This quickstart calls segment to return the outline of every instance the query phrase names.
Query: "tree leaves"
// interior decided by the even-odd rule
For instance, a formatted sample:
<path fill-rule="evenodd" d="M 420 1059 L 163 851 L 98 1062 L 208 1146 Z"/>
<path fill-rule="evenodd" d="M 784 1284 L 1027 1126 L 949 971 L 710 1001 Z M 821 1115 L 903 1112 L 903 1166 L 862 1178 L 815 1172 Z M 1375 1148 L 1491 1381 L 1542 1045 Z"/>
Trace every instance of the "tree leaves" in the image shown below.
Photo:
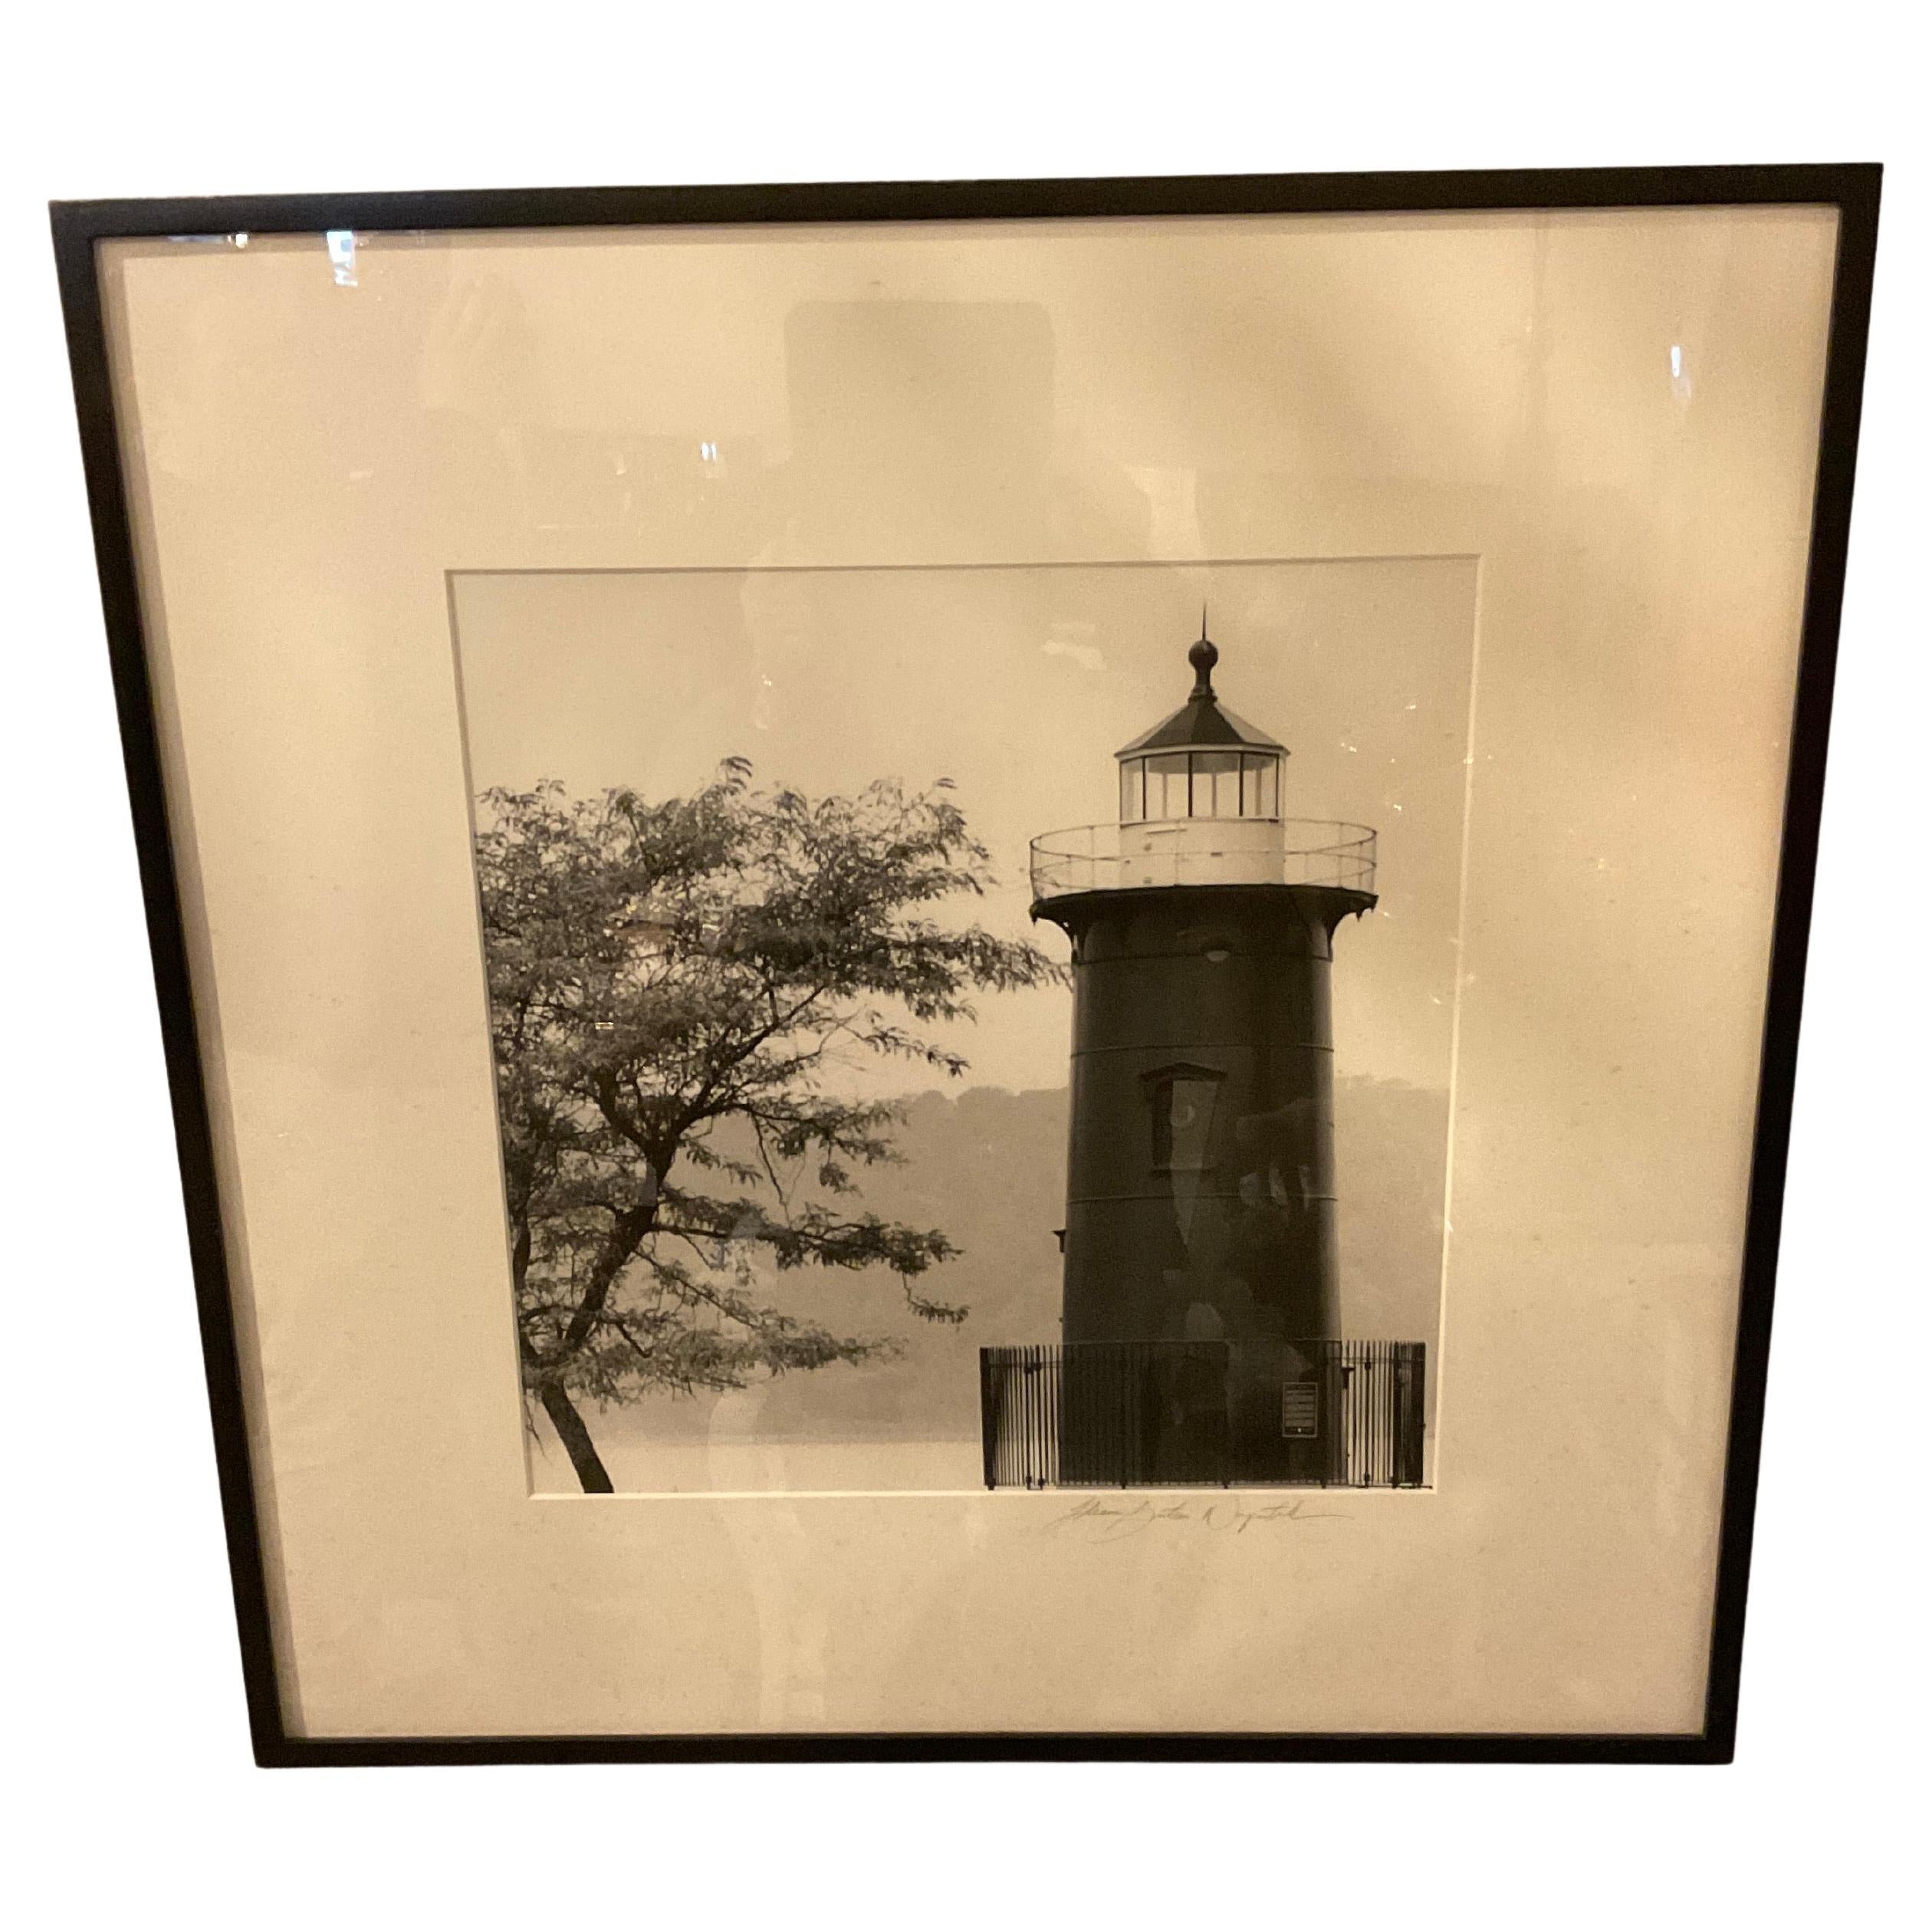
<path fill-rule="evenodd" d="M 921 1029 L 974 1017 L 973 994 L 1044 984 L 1061 971 L 1035 948 L 940 916 L 992 883 L 987 852 L 972 838 L 945 781 L 918 794 L 883 780 L 849 798 L 754 790 L 749 762 L 734 757 L 691 797 L 651 802 L 626 789 L 573 800 L 557 784 L 483 794 L 476 850 L 525 1385 L 617 1403 L 652 1389 L 731 1388 L 757 1375 L 874 1359 L 888 1346 L 793 1319 L 770 1300 L 784 1273 L 803 1267 L 891 1270 L 922 1319 L 955 1323 L 966 1311 L 918 1295 L 912 1282 L 955 1252 L 941 1233 L 892 1224 L 853 1204 L 865 1168 L 895 1160 L 894 1107 L 828 1092 L 847 1061 L 891 1058 L 958 1076 L 966 1061 Z"/>

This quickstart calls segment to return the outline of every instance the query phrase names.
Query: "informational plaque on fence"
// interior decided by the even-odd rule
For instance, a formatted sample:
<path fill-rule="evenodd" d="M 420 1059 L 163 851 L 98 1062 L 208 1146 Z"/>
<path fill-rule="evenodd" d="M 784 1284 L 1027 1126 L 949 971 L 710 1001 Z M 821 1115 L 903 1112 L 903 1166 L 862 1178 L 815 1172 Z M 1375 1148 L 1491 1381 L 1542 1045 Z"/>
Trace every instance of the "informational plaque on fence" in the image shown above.
<path fill-rule="evenodd" d="M 1573 176 L 610 192 L 77 206 L 57 214 L 107 590 L 201 1257 L 260 1751 L 267 1759 L 1035 1752 L 1720 1756 L 1729 1752 L 1770 1269 L 1876 197 L 1869 170 L 1768 169 Z"/>
<path fill-rule="evenodd" d="M 1314 1438 L 1319 1431 L 1319 1386 L 1311 1382 L 1295 1382 L 1282 1385 L 1280 1420 L 1282 1434 L 1286 1437 Z"/>

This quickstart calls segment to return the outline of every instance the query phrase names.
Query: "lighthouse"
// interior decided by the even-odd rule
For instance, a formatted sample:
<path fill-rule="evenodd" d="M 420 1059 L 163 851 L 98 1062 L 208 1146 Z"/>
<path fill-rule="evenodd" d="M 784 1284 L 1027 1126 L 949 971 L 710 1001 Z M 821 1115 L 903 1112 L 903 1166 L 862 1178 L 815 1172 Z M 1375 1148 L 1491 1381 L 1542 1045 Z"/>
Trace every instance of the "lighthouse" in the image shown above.
<path fill-rule="evenodd" d="M 1073 1010 L 1067 1204 L 1063 1244 L 1063 1339 L 1068 1343 L 1189 1339 L 1312 1340 L 1339 1338 L 1331 992 L 1336 935 L 1344 922 L 1374 907 L 1374 833 L 1365 828 L 1287 816 L 1289 748 L 1224 705 L 1213 681 L 1220 654 L 1203 632 L 1187 653 L 1194 680 L 1183 705 L 1118 751 L 1118 824 L 1044 836 L 1033 845 L 1033 914 L 1061 926 L 1073 944 Z"/>
<path fill-rule="evenodd" d="M 1073 998 L 1061 1332 L 1057 1345 L 982 1352 L 987 1482 L 1421 1481 L 1421 1344 L 1342 1342 L 1338 1263 L 1331 981 L 1338 932 L 1376 905 L 1375 833 L 1368 827 L 1293 815 L 1290 748 L 1230 709 L 1214 684 L 1221 653 L 1201 631 L 1186 652 L 1192 684 L 1180 707 L 1116 751 L 1118 814 L 1112 822 L 1043 834 L 1031 844 L 1031 914 L 1061 927 L 1071 942 Z"/>

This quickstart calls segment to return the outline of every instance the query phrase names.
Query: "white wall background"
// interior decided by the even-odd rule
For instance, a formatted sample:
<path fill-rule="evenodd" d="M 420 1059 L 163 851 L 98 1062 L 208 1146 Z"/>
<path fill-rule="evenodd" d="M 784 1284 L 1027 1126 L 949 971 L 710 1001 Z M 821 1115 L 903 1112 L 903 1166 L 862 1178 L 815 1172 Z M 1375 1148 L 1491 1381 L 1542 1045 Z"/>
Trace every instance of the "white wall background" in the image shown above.
<path fill-rule="evenodd" d="M 1927 146 L 1905 10 L 1849 1 L 1783 19 L 1759 8 L 1624 4 L 1297 11 L 981 5 L 926 16 L 901 6 L 48 9 L 12 35 L 1 227 L 7 583 L 5 1010 L 13 1017 L 4 1135 L 14 1412 L 7 1752 L 28 1813 L 9 1888 L 43 1893 L 29 1923 L 106 1926 L 176 1909 L 222 1926 L 837 1919 L 966 1923 L 984 1909 L 978 1888 L 1122 1925 L 1367 1910 L 1406 1891 L 1426 1921 L 1580 1926 L 1888 1920 L 1902 1904 L 1917 1812 L 1907 1819 L 1924 1723 L 1924 1119 Z M 265 1773 L 249 1763 L 157 1033 L 41 204 L 51 196 L 606 182 L 1878 159 L 1888 163 L 1876 312 L 1775 1348 L 1739 1763 L 1728 1770 L 1290 1766 L 580 1769 Z M 1897 1398 L 1848 1468 L 1820 1428 L 1820 1391 L 1882 1371 Z"/>

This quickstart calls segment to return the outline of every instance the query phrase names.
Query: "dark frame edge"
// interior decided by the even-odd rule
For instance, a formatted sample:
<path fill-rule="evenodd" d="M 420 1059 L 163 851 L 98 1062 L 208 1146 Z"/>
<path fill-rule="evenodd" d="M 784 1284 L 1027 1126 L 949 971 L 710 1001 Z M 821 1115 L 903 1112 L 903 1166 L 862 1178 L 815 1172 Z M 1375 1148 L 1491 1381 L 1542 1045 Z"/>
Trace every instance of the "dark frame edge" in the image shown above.
<path fill-rule="evenodd" d="M 1073 1760 L 1730 1763 L 1735 1742 L 1776 1265 L 1874 273 L 1882 166 L 1876 163 L 1393 173 L 475 190 L 53 202 L 49 215 L 171 1100 L 255 1761 L 263 1768 L 514 1763 Z M 707 1736 L 307 1739 L 291 1734 L 281 1708 L 212 1131 L 111 390 L 111 373 L 95 248 L 110 239 L 249 232 L 1162 217 L 1164 215 L 1371 214 L 1738 205 L 1832 205 L 1839 212 L 1824 396 L 1758 1095 L 1703 1729 L 1699 1733 L 856 1733 Z"/>
<path fill-rule="evenodd" d="M 324 232 L 719 225 L 1137 218 L 1183 215 L 1385 214 L 1848 203 L 1863 176 L 1875 185 L 1878 164 L 1829 163 L 1137 177 L 1084 177 L 519 189 L 472 189 L 57 201 L 49 205 L 55 228 L 97 239 Z"/>
<path fill-rule="evenodd" d="M 1730 1762 L 1730 1755 L 1704 1734 L 1423 1733 L 1050 1733 L 1017 1731 L 933 1733 L 885 1733 L 508 1737 L 281 1739 L 274 1751 L 256 1760 L 267 1769 L 518 1763 L 911 1763 L 935 1761 L 1145 1762 L 1578 1763 L 1705 1765 Z"/>
<path fill-rule="evenodd" d="M 1736 1752 L 1750 1567 L 1763 1441 L 1773 1308 L 1834 691 L 1875 268 L 1882 168 L 1873 164 L 1844 169 L 1837 238 L 1799 662 L 1793 708 L 1751 1164 L 1707 1691 L 1705 1733 L 1729 1763 Z"/>
<path fill-rule="evenodd" d="M 110 363 L 91 225 L 54 210 L 54 251 L 92 531 L 173 1122 L 251 1743 L 258 1765 L 281 1762 L 289 1742 L 278 1687 L 259 1511 L 248 1441 L 241 1359 L 222 1224 L 212 1119 L 200 1051 L 180 889 L 166 808 L 163 769 L 112 398 Z"/>

